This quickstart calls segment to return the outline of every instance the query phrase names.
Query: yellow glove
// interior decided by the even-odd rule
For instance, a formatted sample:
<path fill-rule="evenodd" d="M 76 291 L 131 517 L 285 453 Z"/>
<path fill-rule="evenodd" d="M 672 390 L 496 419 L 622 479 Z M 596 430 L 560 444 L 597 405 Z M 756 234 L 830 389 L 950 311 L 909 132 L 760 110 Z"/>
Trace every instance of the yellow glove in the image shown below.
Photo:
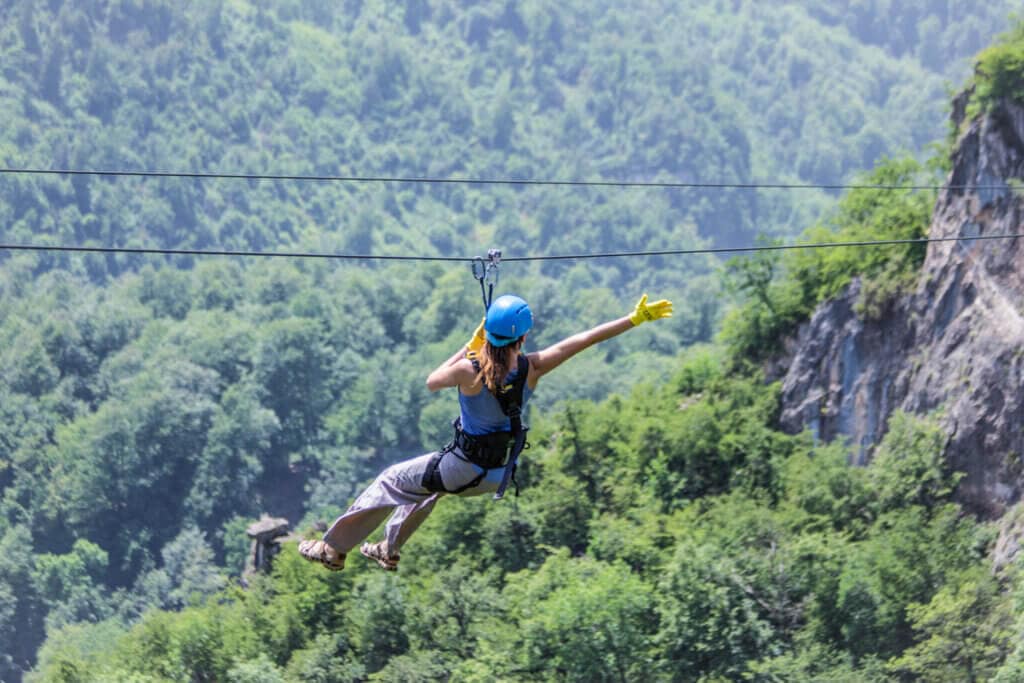
<path fill-rule="evenodd" d="M 486 339 L 484 329 L 484 325 L 486 318 L 483 318 L 470 339 L 466 344 L 468 351 L 478 354 L 485 344 Z"/>
<path fill-rule="evenodd" d="M 647 294 L 645 293 L 636 305 L 634 311 L 630 314 L 629 318 L 633 325 L 637 326 L 646 321 L 651 321 L 672 316 L 673 305 L 670 301 L 662 300 L 651 303 L 647 303 Z"/>

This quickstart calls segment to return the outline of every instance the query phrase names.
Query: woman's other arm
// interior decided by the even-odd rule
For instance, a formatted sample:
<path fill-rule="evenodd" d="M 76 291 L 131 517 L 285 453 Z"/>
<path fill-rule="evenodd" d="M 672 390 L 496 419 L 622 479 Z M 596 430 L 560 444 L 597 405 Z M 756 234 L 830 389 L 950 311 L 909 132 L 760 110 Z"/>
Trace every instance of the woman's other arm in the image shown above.
<path fill-rule="evenodd" d="M 672 303 L 666 300 L 647 304 L 647 295 L 644 294 L 630 315 L 600 325 L 567 338 L 541 351 L 530 354 L 531 372 L 534 381 L 554 369 L 573 356 L 591 346 L 619 335 L 644 322 L 672 316 Z"/>
<path fill-rule="evenodd" d="M 484 340 L 483 321 L 481 321 L 469 342 L 443 363 L 429 375 L 426 382 L 428 390 L 434 392 L 444 388 L 459 386 L 463 388 L 469 388 L 476 382 L 476 374 L 471 361 L 467 360 L 467 352 L 478 352 L 483 345 Z"/>
<path fill-rule="evenodd" d="M 442 364 L 427 377 L 426 384 L 429 391 L 435 392 L 441 389 L 458 386 L 467 389 L 473 386 L 476 380 L 476 373 L 471 362 L 465 358 L 464 351 L 460 351 L 456 356 Z"/>

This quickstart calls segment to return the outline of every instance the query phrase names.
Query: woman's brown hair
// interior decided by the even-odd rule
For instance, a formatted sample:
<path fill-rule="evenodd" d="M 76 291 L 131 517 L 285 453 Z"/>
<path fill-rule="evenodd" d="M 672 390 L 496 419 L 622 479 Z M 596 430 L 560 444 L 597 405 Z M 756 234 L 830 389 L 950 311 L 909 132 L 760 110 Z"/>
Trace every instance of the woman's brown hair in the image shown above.
<path fill-rule="evenodd" d="M 522 340 L 521 338 L 515 342 L 505 346 L 497 347 L 487 341 L 481 350 L 480 365 L 480 371 L 477 378 L 482 379 L 486 387 L 495 395 L 502 387 L 507 376 L 517 364 L 517 359 Z"/>

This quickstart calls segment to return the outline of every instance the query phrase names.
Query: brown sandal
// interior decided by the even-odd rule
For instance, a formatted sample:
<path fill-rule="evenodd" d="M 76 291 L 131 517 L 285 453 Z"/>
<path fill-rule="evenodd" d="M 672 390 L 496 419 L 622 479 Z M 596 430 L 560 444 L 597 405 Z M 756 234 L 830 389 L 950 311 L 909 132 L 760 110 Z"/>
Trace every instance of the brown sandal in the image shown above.
<path fill-rule="evenodd" d="M 328 569 L 334 571 L 339 571 L 343 569 L 345 564 L 345 554 L 339 553 L 333 548 L 325 542 L 321 540 L 302 540 L 298 546 L 298 551 L 302 557 L 311 562 L 320 563 Z"/>
<path fill-rule="evenodd" d="M 364 543 L 360 548 L 360 552 L 363 556 L 376 562 L 383 569 L 387 571 L 396 571 L 398 568 L 398 563 L 401 555 L 397 554 L 392 555 L 387 552 L 386 547 L 386 541 L 382 541 L 377 543 Z"/>

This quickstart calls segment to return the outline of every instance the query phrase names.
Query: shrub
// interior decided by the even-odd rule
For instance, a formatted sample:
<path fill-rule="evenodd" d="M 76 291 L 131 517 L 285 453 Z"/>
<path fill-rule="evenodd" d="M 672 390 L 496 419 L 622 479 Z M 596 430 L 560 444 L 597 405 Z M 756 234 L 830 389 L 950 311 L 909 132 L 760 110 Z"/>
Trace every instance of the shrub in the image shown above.
<path fill-rule="evenodd" d="M 974 77 L 975 93 L 968 111 L 970 118 L 988 109 L 998 100 L 1005 98 L 1024 103 L 1024 20 L 1018 20 L 1015 26 L 1009 31 L 1001 36 L 998 41 L 978 54 Z"/>

